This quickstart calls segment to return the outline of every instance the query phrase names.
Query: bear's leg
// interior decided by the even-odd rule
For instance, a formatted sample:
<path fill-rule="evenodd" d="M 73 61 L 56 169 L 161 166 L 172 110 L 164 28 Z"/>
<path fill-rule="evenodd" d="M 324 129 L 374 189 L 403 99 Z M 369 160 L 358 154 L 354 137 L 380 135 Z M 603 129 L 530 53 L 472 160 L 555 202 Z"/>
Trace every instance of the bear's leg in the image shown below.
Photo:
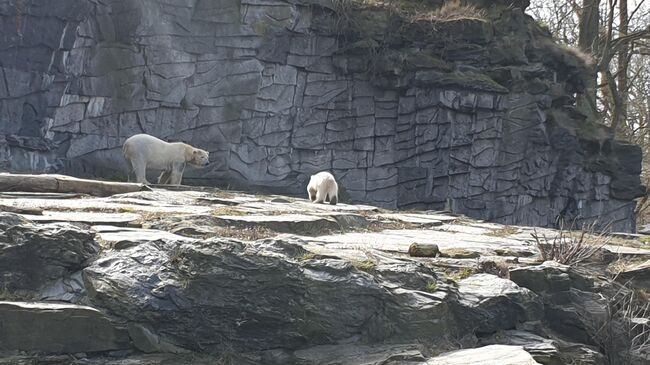
<path fill-rule="evenodd" d="M 309 189 L 308 192 L 310 201 L 314 202 L 316 199 L 316 190 L 314 189 Z"/>
<path fill-rule="evenodd" d="M 131 182 L 131 178 L 133 174 L 133 166 L 128 158 L 125 158 L 126 163 L 127 167 L 127 182 Z"/>
<path fill-rule="evenodd" d="M 179 164 L 177 165 L 173 165 L 172 168 L 170 175 L 170 184 L 175 185 L 180 185 L 182 181 L 182 177 L 184 170 L 185 164 Z"/>
<path fill-rule="evenodd" d="M 137 160 L 132 162 L 133 163 L 133 167 L 136 178 L 136 182 L 145 184 L 149 184 L 149 183 L 146 179 L 146 162 L 145 162 L 141 160 Z"/>
<path fill-rule="evenodd" d="M 314 202 L 315 203 L 323 203 L 325 198 L 324 194 L 321 190 L 317 190 L 316 194 L 316 198 Z"/>
<path fill-rule="evenodd" d="M 338 199 L 337 195 L 332 195 L 334 196 L 330 196 L 330 201 L 329 201 L 331 205 L 336 205 L 338 203 Z"/>
<path fill-rule="evenodd" d="M 163 170 L 161 174 L 158 179 L 158 184 L 170 184 L 171 172 L 167 170 Z"/>

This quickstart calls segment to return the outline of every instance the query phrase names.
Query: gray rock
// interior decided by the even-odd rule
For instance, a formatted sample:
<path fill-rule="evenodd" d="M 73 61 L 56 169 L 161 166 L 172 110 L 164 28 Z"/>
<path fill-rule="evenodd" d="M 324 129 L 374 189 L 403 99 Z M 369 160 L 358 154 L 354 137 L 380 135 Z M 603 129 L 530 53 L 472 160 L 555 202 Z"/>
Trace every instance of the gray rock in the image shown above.
<path fill-rule="evenodd" d="M 611 295 L 625 294 L 617 284 L 594 277 L 580 269 L 549 262 L 539 265 L 527 257 L 535 249 L 528 236 L 533 229 L 480 222 L 439 211 L 390 213 L 370 206 L 341 204 L 334 206 L 310 203 L 307 199 L 246 194 L 203 187 L 168 187 L 102 198 L 58 194 L 18 193 L 0 194 L 0 204 L 47 211 L 64 210 L 76 213 L 91 210 L 132 211 L 145 217 L 142 228 L 94 225 L 91 232 L 69 224 L 38 224 L 11 213 L 0 213 L 0 230 L 4 232 L 0 261 L 3 266 L 16 254 L 8 248 L 24 242 L 28 257 L 38 256 L 40 271 L 11 266 L 9 273 L 30 270 L 53 277 L 38 278 L 40 284 L 29 290 L 11 281 L 1 293 L 8 298 L 33 298 L 49 302 L 18 306 L 38 310 L 38 314 L 10 315 L 17 323 L 28 320 L 29 326 L 3 328 L 18 332 L 20 344 L 0 345 L 0 363 L 27 364 L 35 362 L 116 365 L 117 357 L 130 364 L 231 363 L 257 365 L 286 364 L 423 365 L 429 363 L 466 363 L 468 355 L 478 363 L 536 360 L 545 364 L 576 363 L 602 365 L 605 358 L 593 346 L 602 343 L 598 330 L 610 317 L 607 303 Z M 630 318 L 614 312 L 611 331 L 613 351 L 607 350 L 608 358 L 623 358 L 633 336 L 647 327 L 647 318 Z M 33 331 L 33 323 L 55 324 L 70 313 L 76 318 L 67 324 L 74 335 L 57 342 L 28 343 L 25 332 Z M 83 346 L 100 341 L 118 345 L 104 350 L 85 347 L 90 354 L 67 353 L 73 348 L 41 350 L 64 353 L 54 356 L 15 352 L 32 344 L 36 346 Z M 512 281 L 484 273 L 456 281 L 450 279 L 471 269 L 488 272 L 498 259 L 510 266 L 524 265 L 511 271 Z M 435 242 L 447 256 L 480 256 L 475 259 L 406 256 L 410 246 Z M 85 261 L 59 263 L 66 255 L 83 256 L 84 241 L 93 241 L 95 233 L 104 250 Z M 269 228 L 288 232 L 309 231 L 316 227 L 327 230 L 319 237 L 278 234 Z M 264 229 L 264 234 L 244 242 L 222 236 L 238 237 L 246 230 Z M 80 333 L 90 333 L 81 323 L 104 333 L 79 343 Z M 490 345 L 429 358 L 429 352 Z M 93 306 L 54 305 L 53 300 Z M 404 174 L 406 184 L 418 179 L 416 174 Z M 452 271 L 446 280 L 439 271 Z M 47 265 L 60 266 L 60 271 L 51 270 Z M 332 226 L 343 233 L 330 234 Z M 644 353 L 635 353 L 641 364 Z M 38 319 L 47 310 L 46 320 Z"/>
<path fill-rule="evenodd" d="M 421 350 L 418 345 L 393 345 L 375 346 L 353 345 L 332 345 L 328 346 L 318 346 L 303 350 L 296 351 L 293 360 L 299 363 L 330 365 L 341 364 L 342 359 L 348 365 L 378 365 L 382 364 L 391 365 L 420 365 L 425 363 L 426 358 L 422 355 Z M 283 365 L 289 362 L 282 362 Z"/>
<path fill-rule="evenodd" d="M 53 301 L 66 302 L 78 304 L 85 300 L 86 296 L 86 291 L 84 285 L 81 270 L 69 276 L 58 280 L 52 284 L 44 288 L 38 295 L 41 301 Z"/>
<path fill-rule="evenodd" d="M 424 364 L 429 365 L 464 365 L 468 364 L 483 365 L 489 365 L 497 363 L 501 365 L 537 365 L 541 363 L 535 361 L 533 357 L 520 346 L 496 345 L 490 345 L 488 346 L 472 349 L 460 350 L 440 355 L 429 360 Z"/>
<path fill-rule="evenodd" d="M 49 212 L 45 212 L 41 215 L 35 215 L 23 214 L 23 216 L 33 222 L 42 223 L 65 222 L 76 222 L 88 224 L 99 225 L 127 226 L 142 217 L 138 214 L 130 213 L 112 213 L 90 212 L 61 212 L 51 211 Z"/>
<path fill-rule="evenodd" d="M 616 278 L 621 282 L 631 282 L 632 286 L 645 289 L 650 291 L 650 260 L 646 260 L 648 261 L 629 267 L 625 267 L 622 271 L 618 272 Z"/>
<path fill-rule="evenodd" d="M 61 304 L 30 302 L 0 302 L 0 322 L 4 323 L 0 328 L 0 337 L 4 338 L 0 345 L 0 350 L 12 350 L 35 351 L 49 353 L 67 353 L 92 352 L 125 349 L 129 347 L 129 339 L 125 330 L 116 326 L 99 311 L 93 308 L 69 304 Z"/>
<path fill-rule="evenodd" d="M 476 274 L 460 281 L 458 287 L 461 307 L 465 314 L 466 325 L 470 326 L 474 325 L 478 333 L 491 333 L 501 329 L 513 329 L 519 322 L 534 321 L 542 319 L 544 315 L 544 306 L 541 298 L 526 288 L 521 288 L 511 281 L 491 274 Z"/>
<path fill-rule="evenodd" d="M 127 327 L 129 336 L 135 347 L 139 350 L 145 353 L 187 353 L 188 351 L 178 347 L 162 338 L 156 334 L 146 325 L 130 322 Z"/>
<path fill-rule="evenodd" d="M 510 271 L 510 279 L 520 286 L 527 288 L 537 293 L 547 292 L 552 293 L 566 291 L 573 287 L 578 289 L 587 290 L 593 286 L 593 282 L 589 279 L 576 273 L 569 266 L 560 264 L 554 261 L 546 261 L 542 265 L 516 268 Z"/>
<path fill-rule="evenodd" d="M 563 364 L 560 353 L 553 340 L 547 339 L 528 332 L 515 330 L 501 331 L 489 338 L 481 339 L 481 344 L 496 344 L 520 346 L 531 355 L 537 361 L 542 364 Z"/>
<path fill-rule="evenodd" d="M 263 227 L 278 232 L 313 235 L 322 234 L 334 230 L 342 229 L 336 219 L 326 216 L 320 216 L 293 214 L 281 214 L 272 216 L 258 215 L 219 215 L 208 219 L 212 221 L 212 224 L 220 226 L 232 226 L 242 228 Z"/>
<path fill-rule="evenodd" d="M 37 292 L 58 280 L 69 277 L 73 273 L 80 270 L 99 254 L 99 246 L 94 239 L 94 233 L 68 223 L 56 223 L 40 225 L 28 223 L 20 219 L 20 223 L 9 227 L 3 227 L 3 241 L 0 245 L 0 266 L 4 268 L 3 274 L 0 278 L 0 287 L 4 288 L 3 296 L 10 292 L 19 297 L 33 297 Z M 14 223 L 19 222 L 17 216 L 5 214 L 2 221 L 6 223 Z"/>
<path fill-rule="evenodd" d="M 276 348 L 296 349 L 311 345 L 328 344 L 347 339 L 365 339 L 372 342 L 432 337 L 454 330 L 448 305 L 436 296 L 420 291 L 424 283 L 418 283 L 418 290 L 390 280 L 390 276 L 383 277 L 386 284 L 377 284 L 370 275 L 339 259 L 303 259 L 304 248 L 282 241 L 266 241 L 255 244 L 246 244 L 231 240 L 216 239 L 194 244 L 180 244 L 152 242 L 109 253 L 84 270 L 87 289 L 92 302 L 131 321 L 148 323 L 154 333 L 163 334 L 171 342 L 190 350 L 217 351 L 226 347 L 265 350 Z M 413 275 L 424 268 L 411 265 L 403 275 Z M 424 280 L 436 280 L 423 271 Z M 112 270 L 113 265 L 123 267 L 120 271 Z"/>
<path fill-rule="evenodd" d="M 514 330 L 510 330 L 497 333 L 491 337 L 480 339 L 481 344 L 497 344 L 523 346 L 523 349 L 532 355 L 535 360 L 542 364 L 553 365 L 560 365 L 573 362 L 580 364 L 599 365 L 605 365 L 605 357 L 591 346 L 564 341 L 560 339 L 551 339 L 542 337 L 529 332 Z"/>

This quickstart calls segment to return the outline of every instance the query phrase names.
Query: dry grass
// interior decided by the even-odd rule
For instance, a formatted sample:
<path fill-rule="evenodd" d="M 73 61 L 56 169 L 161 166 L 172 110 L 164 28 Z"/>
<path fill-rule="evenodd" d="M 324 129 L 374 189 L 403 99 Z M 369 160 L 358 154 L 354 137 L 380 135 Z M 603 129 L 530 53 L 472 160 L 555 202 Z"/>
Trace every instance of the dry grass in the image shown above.
<path fill-rule="evenodd" d="M 433 23 L 440 23 L 460 21 L 485 21 L 487 15 L 485 11 L 479 8 L 474 5 L 466 4 L 459 0 L 455 0 L 445 2 L 442 7 L 431 11 L 417 12 L 409 17 L 412 22 L 419 22 L 423 21 Z"/>
<path fill-rule="evenodd" d="M 457 282 L 466 278 L 476 273 L 476 269 L 472 267 L 463 267 L 457 270 L 444 270 L 447 275 L 450 280 Z"/>
<path fill-rule="evenodd" d="M 301 261 L 305 261 L 310 260 L 315 258 L 316 256 L 315 254 L 311 252 L 305 251 L 305 253 L 304 253 L 298 257 L 298 260 Z"/>
<path fill-rule="evenodd" d="M 554 41 L 549 39 L 545 39 L 540 42 L 541 47 L 547 51 L 552 56 L 557 59 L 566 59 L 566 57 L 572 58 L 576 60 L 581 64 L 586 67 L 593 67 L 596 62 L 592 55 L 586 53 L 575 47 L 563 44 L 557 43 Z"/>
<path fill-rule="evenodd" d="M 212 215 L 217 216 L 244 216 L 250 214 L 234 207 L 230 206 L 224 206 L 215 209 L 212 211 Z"/>
<path fill-rule="evenodd" d="M 539 236 L 536 230 L 531 235 L 535 239 L 536 245 L 540 253 L 542 262 L 552 260 L 567 265 L 574 265 L 582 262 L 590 258 L 610 242 L 612 236 L 605 232 L 597 233 L 595 229 L 597 222 L 587 225 L 583 225 L 581 230 L 576 234 L 570 230 L 565 229 L 561 226 L 556 236 L 548 239 L 545 235 Z"/>
<path fill-rule="evenodd" d="M 385 230 L 404 230 L 417 229 L 418 227 L 414 224 L 404 222 L 389 220 L 381 221 L 376 220 L 370 221 L 367 226 L 354 229 L 354 231 L 363 232 L 381 232 Z"/>
<path fill-rule="evenodd" d="M 228 227 L 213 227 L 212 231 L 206 236 L 213 237 L 222 237 L 233 238 L 248 241 L 255 241 L 261 239 L 275 237 L 277 233 L 267 228 L 258 226 L 254 227 L 235 227 L 232 226 Z"/>
<path fill-rule="evenodd" d="M 501 237 L 507 237 L 511 235 L 515 234 L 519 232 L 519 229 L 516 228 L 511 226 L 505 226 L 502 228 L 493 230 L 487 233 L 485 233 L 486 236 Z"/>
<path fill-rule="evenodd" d="M 480 257 L 480 255 L 478 252 L 472 251 L 466 249 L 458 248 L 453 248 L 449 249 L 440 249 L 440 257 L 456 259 L 472 259 Z"/>
<path fill-rule="evenodd" d="M 371 272 L 375 270 L 377 264 L 374 260 L 366 259 L 368 260 L 354 261 L 351 262 L 352 266 L 353 266 L 359 270 L 367 272 Z"/>
<path fill-rule="evenodd" d="M 491 274 L 499 276 L 499 277 L 509 279 L 510 275 L 509 272 L 510 266 L 507 262 L 503 260 L 497 261 L 483 261 L 478 264 L 477 272 Z"/>
<path fill-rule="evenodd" d="M 612 364 L 631 363 L 632 356 L 641 352 L 646 351 L 650 348 L 650 302 L 647 297 L 638 291 L 632 290 L 626 285 L 620 285 L 619 290 L 610 297 L 603 297 L 606 305 L 606 316 L 598 321 L 594 321 L 588 318 L 583 322 L 592 324 L 586 329 Z M 620 348 L 622 343 L 627 348 Z M 610 285 L 616 285 L 612 281 Z"/>
<path fill-rule="evenodd" d="M 647 258 L 641 257 L 643 258 L 632 258 L 624 259 L 626 258 L 621 258 L 613 262 L 607 267 L 607 271 L 610 275 L 615 276 L 619 275 L 620 273 L 636 266 L 645 262 Z"/>

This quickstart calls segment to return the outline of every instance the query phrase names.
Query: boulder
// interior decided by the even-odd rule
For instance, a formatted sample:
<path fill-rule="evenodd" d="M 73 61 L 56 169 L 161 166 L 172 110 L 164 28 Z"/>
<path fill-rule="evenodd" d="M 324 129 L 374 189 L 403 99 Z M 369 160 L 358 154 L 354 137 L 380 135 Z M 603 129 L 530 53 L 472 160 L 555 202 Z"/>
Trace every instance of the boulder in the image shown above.
<path fill-rule="evenodd" d="M 568 342 L 563 340 L 546 338 L 529 332 L 518 330 L 508 330 L 506 331 L 501 331 L 489 337 L 481 338 L 479 343 L 483 345 L 494 344 L 522 346 L 524 350 L 530 354 L 537 361 L 542 364 L 549 365 L 561 365 L 569 363 L 574 363 L 586 365 L 605 365 L 605 359 L 603 355 L 589 346 L 577 343 Z"/>
<path fill-rule="evenodd" d="M 647 290 L 650 290 L 650 260 L 634 265 L 627 267 L 620 271 L 616 277 L 618 281 L 624 283 L 630 281 L 633 286 Z"/>
<path fill-rule="evenodd" d="M 510 271 L 510 279 L 520 286 L 527 288 L 537 293 L 547 292 L 550 293 L 565 291 L 572 287 L 583 290 L 587 290 L 593 286 L 593 280 L 585 276 L 579 274 L 569 266 L 558 263 L 554 261 L 547 261 L 539 265 L 515 268 Z"/>
<path fill-rule="evenodd" d="M 520 346 L 496 345 L 490 345 L 478 348 L 459 350 L 443 354 L 429 360 L 424 364 L 429 365 L 465 365 L 469 364 L 476 365 L 536 365 L 541 364 L 533 359 L 533 357 Z"/>
<path fill-rule="evenodd" d="M 474 327 L 477 333 L 492 333 L 502 329 L 512 329 L 520 322 L 533 321 L 542 319 L 544 314 L 544 307 L 541 298 L 528 289 L 520 287 L 512 281 L 489 274 L 476 274 L 462 280 L 458 283 L 459 309 L 458 319 L 468 327 Z"/>
<path fill-rule="evenodd" d="M 118 327 L 99 311 L 91 307 L 68 304 L 61 304 L 37 302 L 0 302 L 0 339 L 0 350 L 7 351 L 13 350 L 34 351 L 49 353 L 72 353 L 105 351 L 129 348 L 129 338 L 125 329 Z"/>
<path fill-rule="evenodd" d="M 73 273 L 82 269 L 99 254 L 99 246 L 94 239 L 94 232 L 68 223 L 34 224 L 10 213 L 3 213 L 0 217 L 0 230 L 2 230 L 3 242 L 0 243 L 0 266 L 2 270 L 0 277 L 0 286 L 15 297 L 33 297 L 37 291 L 57 280 L 67 277 Z"/>

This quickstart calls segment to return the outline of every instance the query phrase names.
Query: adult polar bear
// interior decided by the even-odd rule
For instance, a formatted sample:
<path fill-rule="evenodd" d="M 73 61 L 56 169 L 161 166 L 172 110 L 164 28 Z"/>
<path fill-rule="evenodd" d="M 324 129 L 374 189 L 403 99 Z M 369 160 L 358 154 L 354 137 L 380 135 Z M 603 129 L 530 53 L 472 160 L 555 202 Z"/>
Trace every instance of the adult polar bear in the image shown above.
<path fill-rule="evenodd" d="M 180 185 L 185 166 L 187 163 L 199 167 L 206 167 L 209 163 L 209 154 L 207 151 L 193 147 L 187 144 L 179 142 L 169 143 L 147 134 L 138 134 L 128 138 L 125 142 L 122 149 L 123 154 L 129 168 L 129 180 L 132 173 L 135 173 L 137 183 L 149 184 L 146 178 L 146 172 L 147 168 L 164 170 L 158 179 L 158 184 L 171 184 Z"/>
<path fill-rule="evenodd" d="M 333 175 L 328 172 L 324 171 L 311 176 L 307 189 L 311 201 L 315 203 L 323 203 L 328 200 L 331 205 L 336 205 L 338 202 L 338 186 Z"/>

